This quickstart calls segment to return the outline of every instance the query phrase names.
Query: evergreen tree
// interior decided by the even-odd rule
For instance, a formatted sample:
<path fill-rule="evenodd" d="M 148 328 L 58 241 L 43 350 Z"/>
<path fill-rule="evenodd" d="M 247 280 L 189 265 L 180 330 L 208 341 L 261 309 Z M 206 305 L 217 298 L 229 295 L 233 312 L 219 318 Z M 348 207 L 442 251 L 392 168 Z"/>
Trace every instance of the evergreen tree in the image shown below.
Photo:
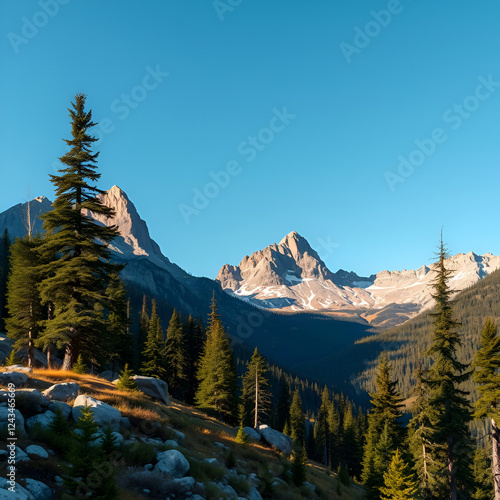
<path fill-rule="evenodd" d="M 292 478 L 295 485 L 298 486 L 302 485 L 302 483 L 306 481 L 307 477 L 307 456 L 305 444 L 303 441 L 301 445 L 294 453 L 294 455 L 291 468 Z"/>
<path fill-rule="evenodd" d="M 318 456 L 325 466 L 326 468 L 328 465 L 328 461 L 330 454 L 330 433 L 328 421 L 330 400 L 329 392 L 326 386 L 325 386 L 322 393 L 322 400 L 314 430 L 316 447 Z"/>
<path fill-rule="evenodd" d="M 225 332 L 217 310 L 215 296 L 212 300 L 207 337 L 197 375 L 199 381 L 199 385 L 195 398 L 197 406 L 205 410 L 213 411 L 229 423 L 233 424 L 237 422 L 238 405 L 237 390 L 237 379 L 236 368 L 229 338 Z"/>
<path fill-rule="evenodd" d="M 35 353 L 35 341 L 41 330 L 41 324 L 44 317 L 44 312 L 42 307 L 38 285 L 40 278 L 40 261 L 37 251 L 40 242 L 40 238 L 26 237 L 22 239 L 17 238 L 11 248 L 11 255 L 10 266 L 11 270 L 7 286 L 7 308 L 10 316 L 5 320 L 8 337 L 15 340 L 14 347 L 17 351 L 27 348 L 28 367 L 34 367 Z"/>
<path fill-rule="evenodd" d="M 180 317 L 176 309 L 174 309 L 167 330 L 165 354 L 166 352 L 167 379 L 169 384 L 169 388 L 174 396 L 179 399 L 183 400 L 187 389 L 187 357 L 186 353 L 187 349 L 182 325 Z"/>
<path fill-rule="evenodd" d="M 282 432 L 289 419 L 291 399 L 289 386 L 284 376 L 281 376 L 280 381 L 280 390 L 277 404 L 276 409 L 276 422 L 275 426 L 278 431 Z"/>
<path fill-rule="evenodd" d="M 480 399 L 476 402 L 475 415 L 477 419 L 489 417 L 491 425 L 492 466 L 494 485 L 495 500 L 500 500 L 500 430 L 498 424 L 500 421 L 500 337 L 497 333 L 497 328 L 493 323 L 489 317 L 481 334 L 481 347 L 476 354 L 475 363 L 475 371 L 474 376 L 480 395 Z"/>
<path fill-rule="evenodd" d="M 136 369 L 139 369 L 143 360 L 142 355 L 147 340 L 149 324 L 150 319 L 148 314 L 147 307 L 147 300 L 146 295 L 143 295 L 142 301 L 142 305 L 139 316 L 138 329 L 134 342 L 135 346 L 134 351 L 134 365 Z"/>
<path fill-rule="evenodd" d="M 76 363 L 72 366 L 74 373 L 80 374 L 84 374 L 87 373 L 87 366 L 84 361 L 83 356 L 79 353 Z"/>
<path fill-rule="evenodd" d="M 248 444 L 249 440 L 248 436 L 247 435 L 244 430 L 244 428 L 243 421 L 240 421 L 240 423 L 235 441 L 240 444 L 244 445 Z"/>
<path fill-rule="evenodd" d="M 110 218 L 114 215 L 113 210 L 103 205 L 97 195 L 104 192 L 92 185 L 101 177 L 96 170 L 98 153 L 91 153 L 91 146 L 97 139 L 89 135 L 89 129 L 95 125 L 92 121 L 92 112 L 84 110 L 86 95 L 76 94 L 75 102 L 69 112 L 72 123 L 72 139 L 65 141 L 71 150 L 59 159 L 66 167 L 59 171 L 61 175 L 51 175 L 51 181 L 56 188 L 56 198 L 53 204 L 53 210 L 41 215 L 46 235 L 41 246 L 42 255 L 51 261 L 45 268 L 46 277 L 41 283 L 41 295 L 44 303 L 52 303 L 54 308 L 53 318 L 48 321 L 40 343 L 46 348 L 53 343 L 59 348 L 65 347 L 62 369 L 70 369 L 77 358 L 83 344 L 92 344 L 102 328 L 102 321 L 94 316 L 95 303 L 107 304 L 105 292 L 111 274 L 120 267 L 109 262 L 110 254 L 107 244 L 119 234 L 115 226 L 98 225 L 88 214 L 92 213 Z"/>
<path fill-rule="evenodd" d="M 471 419 L 471 409 L 467 398 L 468 392 L 460 389 L 460 385 L 471 377 L 471 372 L 467 371 L 468 365 L 460 362 L 457 358 L 457 349 L 461 344 L 461 339 L 457 329 L 461 325 L 453 317 L 453 303 L 448 283 L 453 272 L 446 268 L 446 252 L 442 238 L 435 267 L 436 276 L 433 282 L 433 297 L 436 302 L 435 312 L 431 315 L 434 319 L 433 342 L 426 353 L 435 360 L 428 373 L 429 397 L 428 406 L 430 423 L 433 430 L 430 436 L 432 459 L 436 469 L 430 473 L 434 476 L 432 480 L 440 483 L 434 487 L 433 495 L 457 500 L 458 495 L 465 498 L 472 485 L 470 474 L 472 454 L 468 424 Z"/>
<path fill-rule="evenodd" d="M 116 385 L 117 389 L 122 390 L 129 390 L 133 391 L 139 389 L 135 381 L 132 377 L 133 373 L 131 369 L 130 370 L 127 362 L 124 367 L 119 376 L 119 380 Z"/>
<path fill-rule="evenodd" d="M 5 331 L 5 319 L 8 315 L 7 308 L 7 283 L 10 272 L 9 260 L 10 250 L 10 240 L 7 229 L 5 229 L 2 237 L 0 237 L 0 332 Z"/>
<path fill-rule="evenodd" d="M 292 399 L 292 403 L 290 409 L 290 430 L 291 436 L 295 444 L 301 444 L 305 439 L 305 416 L 303 410 L 301 397 L 298 389 L 295 389 Z"/>
<path fill-rule="evenodd" d="M 371 394 L 371 412 L 368 417 L 368 428 L 363 452 L 362 477 L 363 482 L 368 491 L 368 498 L 377 499 L 383 482 L 383 474 L 387 468 L 393 453 L 402 441 L 402 426 L 400 422 L 402 401 L 396 389 L 397 381 L 391 381 L 391 367 L 387 359 L 387 355 L 384 351 L 380 357 L 375 381 L 376 385 L 376 392 Z"/>
<path fill-rule="evenodd" d="M 252 356 L 251 361 L 247 363 L 247 369 L 246 373 L 243 377 L 242 389 L 243 393 L 243 400 L 249 403 L 253 417 L 253 427 L 257 428 L 262 421 L 263 416 L 267 414 L 270 408 L 271 398 L 268 388 L 269 385 L 267 364 L 264 357 L 258 351 L 257 346 Z"/>
<path fill-rule="evenodd" d="M 167 372 L 165 364 L 165 346 L 161 322 L 156 310 L 156 301 L 153 299 L 151 317 L 149 322 L 147 338 L 142 355 L 143 361 L 141 367 L 141 371 L 143 375 L 166 380 L 167 376 Z"/>
<path fill-rule="evenodd" d="M 401 457 L 397 449 L 393 456 L 387 471 L 384 475 L 384 486 L 380 487 L 381 496 L 381 500 L 414 500 L 417 496 L 417 485 L 412 474 L 408 472 L 408 468 Z"/>
<path fill-rule="evenodd" d="M 490 460 L 486 451 L 482 448 L 476 448 L 474 455 L 473 468 L 472 472 L 475 484 L 475 490 L 471 496 L 472 500 L 492 500 L 494 493 L 494 482 L 492 477 Z"/>
<path fill-rule="evenodd" d="M 196 391 L 198 387 L 198 381 L 196 376 L 205 340 L 203 326 L 201 319 L 198 325 L 190 314 L 185 331 L 186 330 L 185 340 L 186 350 L 186 366 L 187 388 L 185 399 L 188 404 L 193 404 Z"/>
<path fill-rule="evenodd" d="M 341 437 L 341 444 L 339 456 L 340 456 L 340 461 L 346 468 L 351 476 L 357 476 L 360 472 L 358 452 L 358 444 L 356 438 L 356 427 L 351 403 L 349 404 L 344 415 Z"/>
<path fill-rule="evenodd" d="M 10 366 L 17 365 L 21 363 L 21 360 L 17 357 L 17 353 L 16 349 L 13 348 L 8 356 L 5 361 L 5 366 Z"/>

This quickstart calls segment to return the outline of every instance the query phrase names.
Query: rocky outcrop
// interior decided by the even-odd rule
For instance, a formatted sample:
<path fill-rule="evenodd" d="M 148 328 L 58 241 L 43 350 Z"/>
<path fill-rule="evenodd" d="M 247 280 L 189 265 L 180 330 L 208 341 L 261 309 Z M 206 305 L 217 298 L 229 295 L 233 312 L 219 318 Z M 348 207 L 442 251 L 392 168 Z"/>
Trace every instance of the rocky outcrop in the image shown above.
<path fill-rule="evenodd" d="M 259 441 L 261 440 L 261 435 L 254 429 L 250 427 L 244 427 L 243 431 L 244 431 L 245 434 L 250 440 Z"/>
<path fill-rule="evenodd" d="M 59 383 L 53 385 L 42 393 L 51 400 L 66 401 L 70 401 L 74 399 L 78 396 L 80 388 L 78 383 Z"/>
<path fill-rule="evenodd" d="M 76 399 L 72 411 L 73 418 L 76 422 L 81 415 L 81 411 L 84 406 L 90 406 L 94 417 L 96 424 L 103 428 L 111 427 L 112 431 L 118 431 L 120 426 L 121 412 L 117 409 L 103 402 L 86 395 L 79 395 Z"/>
<path fill-rule="evenodd" d="M 259 432 L 265 442 L 277 449 L 286 456 L 290 455 L 292 451 L 292 446 L 293 442 L 291 438 L 278 431 L 275 430 L 266 425 L 259 425 Z"/>
<path fill-rule="evenodd" d="M 160 400 L 166 404 L 170 404 L 168 393 L 168 384 L 164 381 L 157 378 L 144 376 L 136 375 L 132 377 L 135 381 L 139 389 L 144 393 L 152 397 Z"/>
<path fill-rule="evenodd" d="M 8 386 L 8 384 L 13 384 L 17 388 L 24 386 L 27 382 L 29 377 L 26 373 L 22 372 L 11 371 L 9 372 L 4 372 L 0 373 L 0 385 Z"/>

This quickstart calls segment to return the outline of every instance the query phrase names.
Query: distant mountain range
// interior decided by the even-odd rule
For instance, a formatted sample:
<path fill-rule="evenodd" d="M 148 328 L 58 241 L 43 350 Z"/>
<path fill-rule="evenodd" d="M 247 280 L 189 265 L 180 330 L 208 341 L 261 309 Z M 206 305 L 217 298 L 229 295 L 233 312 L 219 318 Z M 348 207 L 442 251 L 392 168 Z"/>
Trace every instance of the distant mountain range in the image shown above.
<path fill-rule="evenodd" d="M 286 311 L 313 311 L 343 317 L 358 317 L 373 325 L 386 327 L 400 324 L 433 305 L 430 286 L 435 274 L 432 270 L 433 264 L 415 270 L 383 271 L 368 277 L 360 277 L 354 273 L 341 270 L 333 274 L 306 240 L 296 232 L 291 232 L 278 243 L 271 244 L 264 249 L 244 257 L 238 266 L 224 265 L 216 278 L 226 292 L 262 308 Z M 451 289 L 458 291 L 469 287 L 500 267 L 500 257 L 489 253 L 481 256 L 470 252 L 454 255 L 447 260 L 447 266 L 454 271 L 454 276 L 450 282 Z"/>

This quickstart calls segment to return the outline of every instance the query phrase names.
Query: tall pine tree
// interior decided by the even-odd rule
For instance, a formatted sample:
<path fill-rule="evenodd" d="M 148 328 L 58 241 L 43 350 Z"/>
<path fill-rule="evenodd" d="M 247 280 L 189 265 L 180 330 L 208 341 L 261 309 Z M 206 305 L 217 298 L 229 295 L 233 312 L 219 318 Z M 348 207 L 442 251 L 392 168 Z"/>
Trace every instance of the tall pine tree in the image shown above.
<path fill-rule="evenodd" d="M 492 459 L 495 500 L 500 500 L 500 430 L 498 424 L 500 421 L 500 337 L 497 333 L 497 328 L 489 317 L 481 334 L 481 347 L 476 354 L 475 363 L 475 369 L 474 377 L 477 384 L 480 397 L 476 404 L 475 417 L 480 418 L 489 417 L 491 424 L 491 433 Z"/>
<path fill-rule="evenodd" d="M 325 466 L 326 468 L 328 465 L 328 461 L 330 454 L 330 432 L 328 419 L 329 413 L 330 398 L 328 388 L 325 386 L 322 393 L 321 405 L 318 412 L 317 420 L 314 427 L 314 434 L 316 449 L 318 456 Z"/>
<path fill-rule="evenodd" d="M 290 408 L 290 433 L 295 445 L 299 447 L 304 440 L 305 442 L 305 417 L 303 409 L 302 402 L 299 390 L 296 388 L 293 394 L 292 401 Z"/>
<path fill-rule="evenodd" d="M 152 300 L 152 311 L 148 329 L 147 338 L 142 355 L 141 373 L 146 376 L 155 377 L 163 380 L 167 380 L 167 373 L 165 357 L 165 345 L 161 321 L 156 310 L 156 301 Z"/>
<path fill-rule="evenodd" d="M 59 159 L 66 167 L 58 171 L 62 175 L 51 175 L 51 181 L 56 189 L 56 198 L 53 204 L 53 210 L 42 215 L 46 235 L 41 247 L 44 256 L 53 260 L 45 269 L 46 278 L 41 283 L 42 301 L 54 305 L 53 318 L 47 321 L 41 343 L 46 348 L 53 343 L 59 348 L 65 347 L 62 369 L 70 369 L 77 358 L 83 343 L 91 344 L 102 328 L 102 319 L 95 316 L 95 304 L 107 305 L 105 291 L 111 275 L 118 267 L 109 262 L 110 252 L 106 245 L 119 233 L 114 226 L 98 225 L 89 215 L 89 211 L 110 218 L 114 215 L 113 210 L 103 205 L 97 196 L 102 191 L 93 185 L 101 177 L 97 172 L 97 153 L 93 154 L 91 150 L 92 145 L 97 139 L 90 135 L 89 129 L 96 125 L 92 120 L 92 111 L 85 111 L 86 96 L 78 93 L 70 110 L 72 139 L 64 140 L 71 150 Z"/>
<path fill-rule="evenodd" d="M 179 399 L 184 399 L 187 388 L 187 377 L 186 370 L 187 366 L 186 351 L 186 344 L 184 336 L 183 326 L 179 315 L 176 309 L 174 309 L 167 329 L 166 340 L 166 346 L 165 351 L 166 355 L 167 377 L 169 388 L 174 396 Z"/>
<path fill-rule="evenodd" d="M 451 298 L 452 292 L 448 284 L 453 274 L 446 266 L 446 250 L 441 236 L 437 262 L 434 268 L 436 276 L 433 282 L 433 297 L 436 302 L 435 312 L 431 314 L 434 319 L 433 342 L 426 353 L 435 361 L 429 371 L 427 381 L 430 390 L 428 404 L 430 424 L 433 430 L 430 436 L 432 458 L 436 467 L 432 474 L 438 483 L 432 493 L 440 498 L 454 500 L 458 498 L 466 498 L 472 486 L 471 473 L 471 441 L 468 424 L 471 419 L 471 408 L 467 398 L 468 393 L 460 389 L 460 385 L 471 377 L 472 371 L 467 371 L 468 365 L 458 361 L 457 350 L 462 343 L 458 328 L 461 324 L 453 319 L 453 302 Z"/>

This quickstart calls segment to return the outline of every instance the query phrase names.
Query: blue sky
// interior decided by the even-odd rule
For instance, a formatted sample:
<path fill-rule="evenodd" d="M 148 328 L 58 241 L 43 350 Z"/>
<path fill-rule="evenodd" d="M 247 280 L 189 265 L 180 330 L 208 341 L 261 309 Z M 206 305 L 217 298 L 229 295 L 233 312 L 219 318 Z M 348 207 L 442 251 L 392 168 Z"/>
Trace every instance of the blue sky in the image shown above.
<path fill-rule="evenodd" d="M 414 268 L 430 262 L 443 225 L 450 252 L 500 253 L 498 198 L 500 179 L 500 29 L 500 4 L 496 2 L 409 0 L 305 1 L 225 0 L 209 1 L 28 0 L 0 3 L 0 55 L 3 67 L 0 83 L 0 212 L 26 199 L 29 183 L 32 195 L 54 196 L 48 173 L 54 173 L 70 130 L 67 109 L 76 92 L 83 91 L 99 125 L 101 189 L 118 185 L 128 194 L 165 254 L 192 274 L 213 277 L 224 263 L 238 264 L 245 255 L 262 248 L 294 230 L 306 237 L 332 271 L 342 268 L 367 275 L 386 269 Z"/>

